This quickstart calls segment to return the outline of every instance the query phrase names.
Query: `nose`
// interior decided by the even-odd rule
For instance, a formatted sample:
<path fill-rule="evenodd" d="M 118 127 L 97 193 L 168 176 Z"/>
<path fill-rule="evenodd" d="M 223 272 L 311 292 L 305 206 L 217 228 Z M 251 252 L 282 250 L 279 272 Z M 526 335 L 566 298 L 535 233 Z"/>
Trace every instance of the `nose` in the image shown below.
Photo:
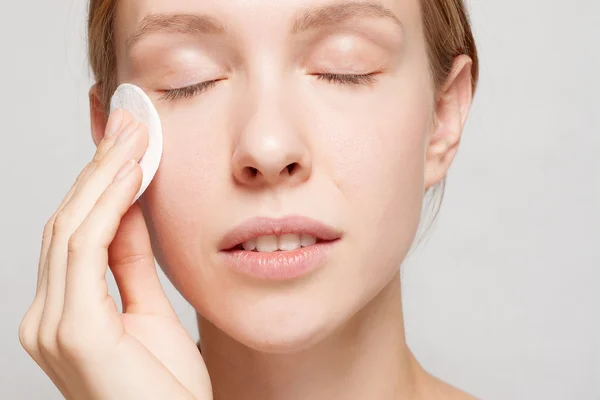
<path fill-rule="evenodd" d="M 296 185 L 308 179 L 311 173 L 312 163 L 309 151 L 299 129 L 295 128 L 292 116 L 284 111 L 283 102 L 268 102 L 264 100 L 256 104 L 248 113 L 242 128 L 239 132 L 238 141 L 235 147 L 232 159 L 232 167 L 234 178 L 239 184 L 254 188 L 259 187 L 281 185 Z"/>

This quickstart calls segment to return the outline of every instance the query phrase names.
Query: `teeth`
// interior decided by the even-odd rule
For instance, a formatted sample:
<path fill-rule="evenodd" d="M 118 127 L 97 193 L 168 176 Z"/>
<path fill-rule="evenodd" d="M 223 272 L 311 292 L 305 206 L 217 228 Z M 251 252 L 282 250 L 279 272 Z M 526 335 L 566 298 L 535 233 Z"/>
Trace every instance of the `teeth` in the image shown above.
<path fill-rule="evenodd" d="M 316 238 L 311 236 L 306 235 L 302 235 L 300 238 L 300 243 L 302 247 L 305 247 L 313 245 L 316 243 Z"/>
<path fill-rule="evenodd" d="M 244 250 L 251 251 L 255 250 L 256 248 L 256 241 L 254 240 L 249 240 L 251 241 L 244 242 L 243 245 Z"/>
<path fill-rule="evenodd" d="M 256 239 L 256 249 L 260 252 L 273 252 L 278 250 L 278 238 L 275 236 L 262 236 Z"/>
<path fill-rule="evenodd" d="M 283 251 L 292 251 L 297 249 L 300 248 L 300 238 L 298 235 L 292 234 L 284 234 L 286 235 L 282 235 L 279 239 L 279 244 L 278 248 Z"/>
<path fill-rule="evenodd" d="M 243 249 L 247 251 L 269 252 L 282 251 L 293 251 L 303 247 L 307 247 L 313 245 L 317 242 L 317 238 L 307 235 L 285 234 L 279 237 L 271 235 L 272 236 L 263 236 L 247 241 L 242 244 Z"/>

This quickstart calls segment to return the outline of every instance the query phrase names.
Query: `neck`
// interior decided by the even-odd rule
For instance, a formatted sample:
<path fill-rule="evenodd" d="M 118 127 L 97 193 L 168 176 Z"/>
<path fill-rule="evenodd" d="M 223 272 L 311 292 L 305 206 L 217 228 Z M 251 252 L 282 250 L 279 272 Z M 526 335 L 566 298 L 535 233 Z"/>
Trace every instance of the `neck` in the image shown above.
<path fill-rule="evenodd" d="M 277 399 L 296 400 L 309 398 L 313 400 L 330 399 L 374 399 L 389 400 L 414 398 L 417 390 L 417 382 L 424 372 L 406 345 L 402 312 L 400 281 L 398 273 L 384 290 L 335 333 L 312 347 L 293 354 L 272 354 L 255 351 L 232 339 L 198 314 L 203 356 L 211 378 L 215 400 L 273 400 Z"/>

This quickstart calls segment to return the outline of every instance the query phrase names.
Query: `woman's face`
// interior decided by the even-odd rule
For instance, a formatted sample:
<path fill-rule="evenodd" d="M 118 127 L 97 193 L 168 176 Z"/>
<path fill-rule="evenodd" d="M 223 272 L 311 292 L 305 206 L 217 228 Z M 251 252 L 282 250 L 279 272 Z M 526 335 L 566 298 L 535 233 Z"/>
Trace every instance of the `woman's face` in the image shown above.
<path fill-rule="evenodd" d="M 336 0 L 202 0 L 134 0 L 118 3 L 116 30 L 119 83 L 130 82 L 142 87 L 153 100 L 163 123 L 164 154 L 160 170 L 142 200 L 158 262 L 183 296 L 206 318 L 233 338 L 255 349 L 287 352 L 305 346 L 338 328 L 377 294 L 395 277 L 416 233 L 427 182 L 425 155 L 432 130 L 433 96 L 419 9 L 417 0 L 344 3 Z M 255 217 L 281 218 L 296 215 L 319 221 L 340 234 L 337 241 L 326 244 L 325 261 L 315 270 L 296 279 L 266 279 L 249 276 L 225 265 L 222 239 L 235 227 Z M 189 86 L 212 81 L 199 93 L 165 91 Z M 373 74 L 359 79 L 345 76 Z"/>

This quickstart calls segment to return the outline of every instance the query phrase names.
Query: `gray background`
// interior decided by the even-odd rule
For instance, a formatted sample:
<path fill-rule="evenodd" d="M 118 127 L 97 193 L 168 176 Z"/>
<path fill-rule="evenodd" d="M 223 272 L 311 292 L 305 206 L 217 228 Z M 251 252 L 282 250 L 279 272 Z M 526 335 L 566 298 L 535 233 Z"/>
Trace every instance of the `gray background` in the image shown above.
<path fill-rule="evenodd" d="M 481 82 L 458 158 L 450 174 L 444 205 L 435 228 L 407 261 L 404 272 L 405 307 L 409 343 L 425 367 L 442 378 L 485 399 L 600 399 L 600 257 L 597 250 L 600 237 L 600 27 L 600 7 L 596 1 L 472 0 L 470 7 L 481 58 Z M 3 1 L 0 29 L 2 93 L 0 100 L 1 125 L 0 166 L 2 219 L 0 225 L 0 313 L 3 322 L 0 332 L 0 399 L 61 399 L 51 382 L 20 347 L 17 334 L 18 325 L 33 298 L 42 227 L 94 151 L 89 132 L 87 91 L 91 82 L 87 70 L 85 46 L 85 14 L 88 1 L 58 0 L 33 2 Z M 186 326 L 194 333 L 194 313 L 164 278 L 167 289 Z"/>

